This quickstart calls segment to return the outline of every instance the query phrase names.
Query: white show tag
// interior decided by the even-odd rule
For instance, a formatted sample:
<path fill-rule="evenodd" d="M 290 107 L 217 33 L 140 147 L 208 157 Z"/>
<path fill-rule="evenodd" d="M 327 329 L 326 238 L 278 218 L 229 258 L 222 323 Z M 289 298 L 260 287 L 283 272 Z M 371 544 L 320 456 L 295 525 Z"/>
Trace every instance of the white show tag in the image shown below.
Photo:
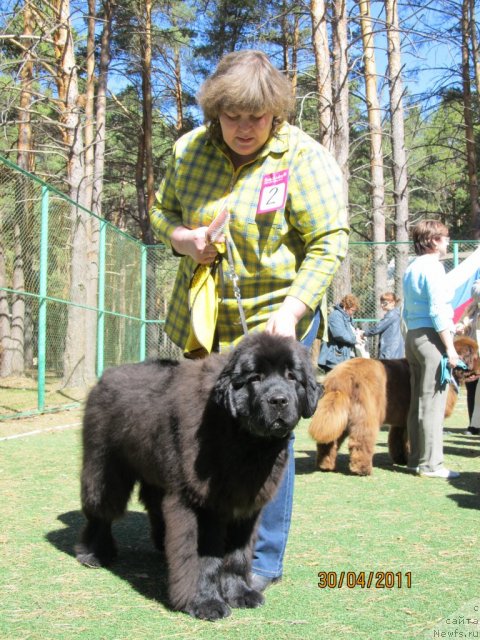
<path fill-rule="evenodd" d="M 257 208 L 257 214 L 261 214 L 283 209 L 286 201 L 288 182 L 288 169 L 280 171 L 263 176 L 259 200 Z"/>

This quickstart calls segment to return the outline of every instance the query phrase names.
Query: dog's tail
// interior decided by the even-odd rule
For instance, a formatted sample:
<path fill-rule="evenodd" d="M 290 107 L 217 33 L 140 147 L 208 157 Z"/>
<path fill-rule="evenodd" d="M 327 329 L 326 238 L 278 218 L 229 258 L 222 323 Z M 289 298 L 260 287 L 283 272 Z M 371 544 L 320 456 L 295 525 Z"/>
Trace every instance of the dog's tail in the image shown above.
<path fill-rule="evenodd" d="M 451 416 L 455 408 L 458 396 L 458 390 L 451 382 L 448 387 L 447 394 L 447 399 L 445 409 L 445 413 L 444 415 L 446 419 Z"/>
<path fill-rule="evenodd" d="M 337 390 L 327 391 L 318 404 L 309 427 L 309 435 L 318 443 L 327 443 L 332 442 L 340 437 L 347 427 L 349 415 L 350 403 L 350 398 L 345 392 Z"/>

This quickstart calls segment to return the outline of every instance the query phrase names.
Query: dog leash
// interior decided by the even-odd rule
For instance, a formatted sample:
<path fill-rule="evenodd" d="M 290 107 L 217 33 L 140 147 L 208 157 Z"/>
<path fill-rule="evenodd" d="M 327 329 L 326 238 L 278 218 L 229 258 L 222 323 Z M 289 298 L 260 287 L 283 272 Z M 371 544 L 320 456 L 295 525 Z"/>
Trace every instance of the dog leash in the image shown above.
<path fill-rule="evenodd" d="M 231 243 L 230 239 L 226 236 L 225 240 L 227 261 L 228 265 L 228 276 L 231 280 L 234 294 L 236 300 L 243 332 L 245 336 L 248 334 L 246 319 L 241 297 L 241 292 L 238 283 L 238 276 L 235 271 Z M 214 244 L 217 239 L 224 231 L 230 217 L 228 210 L 225 206 L 210 224 L 207 230 L 207 241 Z M 212 273 L 218 268 L 219 280 L 221 295 L 221 299 L 223 299 L 224 285 L 224 279 L 222 262 L 223 256 L 218 254 L 213 268 Z"/>
<path fill-rule="evenodd" d="M 452 383 L 456 389 L 458 394 L 458 384 L 453 375 L 453 371 L 448 362 L 448 356 L 445 354 L 443 354 L 441 362 L 441 378 L 440 382 L 442 387 L 446 386 L 448 383 Z M 456 368 L 464 370 L 468 370 L 467 364 L 460 359 L 457 364 Z"/>
<path fill-rule="evenodd" d="M 231 281 L 238 308 L 241 323 L 243 332 L 246 337 L 248 333 L 245 314 L 241 298 L 241 293 L 240 288 L 238 284 L 238 277 L 235 271 L 234 266 L 231 244 L 229 238 L 226 238 L 227 260 L 229 268 L 228 274 Z"/>

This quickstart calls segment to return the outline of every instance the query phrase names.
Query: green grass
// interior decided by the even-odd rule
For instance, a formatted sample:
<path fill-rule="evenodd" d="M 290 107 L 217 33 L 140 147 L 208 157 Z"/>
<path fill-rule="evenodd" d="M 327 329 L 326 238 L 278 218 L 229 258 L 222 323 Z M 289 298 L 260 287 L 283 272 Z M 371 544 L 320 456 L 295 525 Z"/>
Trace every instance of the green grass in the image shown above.
<path fill-rule="evenodd" d="M 313 472 L 314 446 L 306 433 L 307 421 L 299 425 L 296 446 L 297 470 L 294 512 L 283 581 L 266 592 L 266 606 L 256 610 L 235 610 L 230 618 L 214 623 L 200 622 L 166 607 L 165 573 L 161 557 L 150 544 L 146 517 L 137 501 L 132 501 L 128 515 L 114 527 L 120 552 L 118 560 L 110 569 L 90 570 L 78 565 L 71 551 L 83 521 L 79 508 L 80 431 L 76 428 L 0 442 L 1 527 L 0 532 L 0 637 L 9 640 L 51 640 L 75 638 L 80 640 L 221 639 L 261 640 L 344 638 L 361 639 L 450 637 L 434 635 L 435 628 L 454 632 L 452 613 L 479 611 L 479 518 L 480 439 L 462 435 L 467 411 L 462 400 L 446 426 L 445 443 L 446 463 L 463 474 L 453 482 L 415 477 L 389 464 L 385 430 L 380 433 L 373 476 L 364 478 L 347 475 L 348 459 L 344 448 L 340 457 L 338 474 Z M 400 588 L 318 588 L 318 573 L 323 571 L 339 578 L 342 572 L 401 572 L 404 581 Z M 479 625 L 463 624 L 459 631 L 479 631 Z M 405 573 L 411 572 L 412 587 L 407 589 Z M 68 414 L 63 415 L 64 423 L 72 422 Z"/>
<path fill-rule="evenodd" d="M 38 382 L 33 372 L 31 375 L 13 376 L 1 379 L 0 386 L 0 422 L 19 416 L 38 413 Z M 82 402 L 86 396 L 87 388 L 63 387 L 61 379 L 51 373 L 47 373 L 43 402 L 46 410 L 67 409 Z"/>

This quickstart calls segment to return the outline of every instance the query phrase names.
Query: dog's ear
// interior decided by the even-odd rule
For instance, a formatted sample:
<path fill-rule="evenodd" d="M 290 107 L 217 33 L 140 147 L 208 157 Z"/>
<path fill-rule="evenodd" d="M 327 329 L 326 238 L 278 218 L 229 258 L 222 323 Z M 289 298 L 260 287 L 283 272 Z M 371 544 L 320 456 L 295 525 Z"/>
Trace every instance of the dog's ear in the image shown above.
<path fill-rule="evenodd" d="M 308 418 L 312 417 L 316 410 L 317 406 L 319 400 L 323 394 L 323 386 L 318 384 L 314 376 L 307 376 L 307 382 L 305 388 L 305 400 L 304 404 L 302 408 L 302 418 Z"/>
<path fill-rule="evenodd" d="M 304 371 L 303 380 L 304 378 L 305 399 L 301 413 L 303 418 L 307 418 L 312 417 L 315 412 L 319 400 L 323 393 L 323 386 L 318 384 L 316 378 L 312 365 L 310 361 L 310 356 L 305 347 L 301 347 L 304 352 L 302 355 L 302 363 Z"/>
<path fill-rule="evenodd" d="M 237 418 L 237 409 L 235 401 L 235 391 L 232 384 L 232 372 L 231 368 L 228 364 L 222 371 L 212 391 L 212 398 L 215 403 L 225 409 L 233 418 Z"/>

